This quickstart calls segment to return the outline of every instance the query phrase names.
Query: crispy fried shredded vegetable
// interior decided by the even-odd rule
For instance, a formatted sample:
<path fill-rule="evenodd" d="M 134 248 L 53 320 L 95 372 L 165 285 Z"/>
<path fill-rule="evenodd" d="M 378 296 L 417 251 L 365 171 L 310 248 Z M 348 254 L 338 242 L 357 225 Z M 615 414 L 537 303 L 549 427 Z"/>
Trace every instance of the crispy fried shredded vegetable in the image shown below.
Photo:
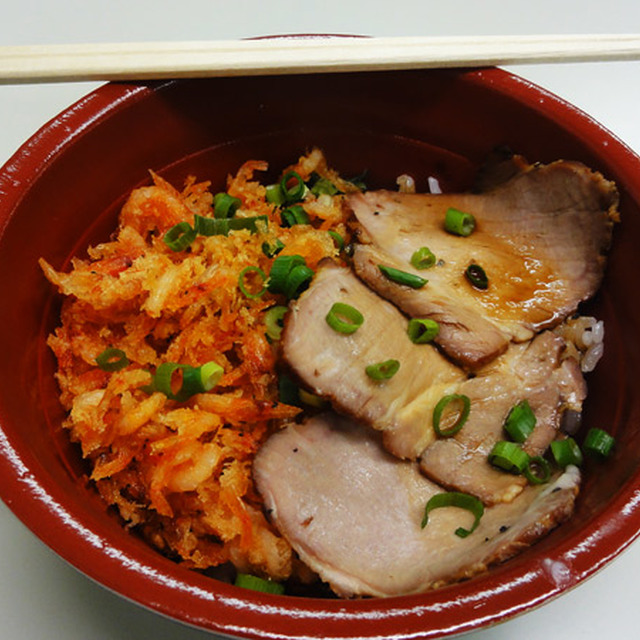
<path fill-rule="evenodd" d="M 277 341 L 268 338 L 264 315 L 270 308 L 288 303 L 282 294 L 246 295 L 241 289 L 256 285 L 243 273 L 245 287 L 239 287 L 239 277 L 248 266 L 269 274 L 274 259 L 262 247 L 277 240 L 284 245 L 278 255 L 300 255 L 312 271 L 324 257 L 339 257 L 335 234 L 348 241 L 349 234 L 340 194 L 356 188 L 329 169 L 321 152 L 315 149 L 282 172 L 295 171 L 306 183 L 321 177 L 336 186 L 337 194 L 306 192 L 301 203 L 310 223 L 283 227 L 280 208 L 266 199 L 266 187 L 255 175 L 268 169 L 265 162 L 249 161 L 227 179 L 226 192 L 241 203 L 234 217 L 266 216 L 269 221 L 253 233 L 249 228 L 212 236 L 198 235 L 185 250 L 174 251 L 162 240 L 169 229 L 184 221 L 193 227 L 195 216 L 216 217 L 209 183 L 189 179 L 181 192 L 153 173 L 153 184 L 133 191 L 122 209 L 113 240 L 88 249 L 88 259 L 73 258 L 69 272 L 60 272 L 41 259 L 43 273 L 64 295 L 60 325 L 48 340 L 58 362 L 57 378 L 61 391 L 60 399 L 68 414 L 65 426 L 90 465 L 91 479 L 106 502 L 116 508 L 123 520 L 162 552 L 192 568 L 205 569 L 231 562 L 238 570 L 281 580 L 290 576 L 294 562 L 290 546 L 266 520 L 251 474 L 253 456 L 269 434 L 301 411 L 278 400 Z M 213 390 L 196 393 L 184 401 L 173 400 L 154 383 L 155 372 L 166 361 L 197 367 L 214 362 L 225 371 Z M 110 348 L 127 355 L 117 370 L 104 370 L 95 361 Z M 171 385 L 180 384 L 178 367 Z"/>

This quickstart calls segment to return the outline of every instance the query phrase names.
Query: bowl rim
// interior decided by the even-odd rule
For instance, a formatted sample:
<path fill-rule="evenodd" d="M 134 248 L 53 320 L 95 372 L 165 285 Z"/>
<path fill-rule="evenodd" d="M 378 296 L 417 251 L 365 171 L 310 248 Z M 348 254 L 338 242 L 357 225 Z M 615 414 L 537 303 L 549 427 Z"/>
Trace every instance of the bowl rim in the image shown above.
<path fill-rule="evenodd" d="M 438 638 L 467 632 L 501 622 L 532 609 L 586 580 L 629 546 L 640 534 L 640 472 L 633 475 L 614 497 L 604 514 L 589 521 L 579 533 L 552 548 L 544 559 L 526 568 L 512 561 L 477 579 L 423 594 L 390 598 L 348 601 L 266 595 L 239 589 L 184 569 L 149 549 L 149 554 L 135 557 L 126 550 L 113 548 L 56 486 L 38 476 L 38 461 L 4 429 L 3 409 L 0 405 L 0 497 L 30 530 L 65 560 L 92 579 L 132 601 L 187 624 L 226 635 L 247 638 L 366 638 L 393 637 L 397 639 Z M 39 174 L 81 133 L 166 85 L 183 82 L 170 80 L 153 83 L 109 83 L 99 87 L 49 121 L 21 147 L 0 170 L 0 236 L 12 212 Z M 583 111 L 536 85 L 500 68 L 459 70 L 467 82 L 483 84 L 514 101 L 533 108 L 576 130 L 589 145 L 601 151 L 604 144 L 632 186 L 631 174 L 640 170 L 640 159 L 624 143 Z M 640 201 L 640 187 L 630 187 L 635 198 Z"/>

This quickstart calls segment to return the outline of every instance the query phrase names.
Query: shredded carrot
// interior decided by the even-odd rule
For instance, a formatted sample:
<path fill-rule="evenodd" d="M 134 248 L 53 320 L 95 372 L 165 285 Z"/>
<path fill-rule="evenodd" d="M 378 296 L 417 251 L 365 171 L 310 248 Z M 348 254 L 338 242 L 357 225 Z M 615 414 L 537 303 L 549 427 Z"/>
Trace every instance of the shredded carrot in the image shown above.
<path fill-rule="evenodd" d="M 227 179 L 227 192 L 242 201 L 236 217 L 268 216 L 268 227 L 255 234 L 246 229 L 219 236 L 197 236 L 187 251 L 171 251 L 162 238 L 170 227 L 183 222 L 194 225 L 195 215 L 212 217 L 214 213 L 210 182 L 189 178 L 181 191 L 153 172 L 152 184 L 133 190 L 122 209 L 114 239 L 87 249 L 88 259 L 73 258 L 69 273 L 60 272 L 41 259 L 44 274 L 64 296 L 59 328 L 48 339 L 57 360 L 61 402 L 69 413 L 64 425 L 91 465 L 91 476 L 104 500 L 117 509 L 127 526 L 137 529 L 149 542 L 171 558 L 200 569 L 231 562 L 240 570 L 252 571 L 281 581 L 292 572 L 292 550 L 261 512 L 262 504 L 251 475 L 253 457 L 268 436 L 301 413 L 299 408 L 281 403 L 278 398 L 278 346 L 266 338 L 265 313 L 271 306 L 287 304 L 282 295 L 268 292 L 257 298 L 244 296 L 237 283 L 246 266 L 260 267 L 267 276 L 274 258 L 264 254 L 263 243 L 277 238 L 285 244 L 283 253 L 302 255 L 312 270 L 325 257 L 337 258 L 339 252 L 327 229 L 345 235 L 346 221 L 339 196 L 329 198 L 308 193 L 301 204 L 307 211 L 312 224 L 283 228 L 277 207 L 266 200 L 266 188 L 256 173 L 268 170 L 266 162 L 249 160 Z M 178 403 L 152 387 L 153 372 L 165 361 L 195 366 L 214 361 L 224 369 L 216 388 Z M 350 188 L 329 167 L 320 151 L 314 150 L 293 165 L 305 178 L 316 172 L 339 183 L 342 192 Z M 95 358 L 110 346 L 125 351 L 129 364 L 118 372 L 99 369 Z"/>

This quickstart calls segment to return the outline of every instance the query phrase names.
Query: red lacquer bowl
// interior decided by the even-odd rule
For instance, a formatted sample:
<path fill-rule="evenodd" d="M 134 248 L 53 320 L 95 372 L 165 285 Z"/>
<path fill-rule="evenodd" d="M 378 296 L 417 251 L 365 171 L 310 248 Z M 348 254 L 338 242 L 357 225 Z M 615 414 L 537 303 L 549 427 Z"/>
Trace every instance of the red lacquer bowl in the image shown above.
<path fill-rule="evenodd" d="M 219 79 L 153 83 L 104 85 L 50 122 L 18 151 L 0 172 L 0 331 L 4 343 L 0 369 L 0 493 L 5 502 L 45 543 L 87 575 L 125 597 L 171 617 L 222 634 L 244 638 L 436 638 L 476 629 L 512 617 L 562 593 L 597 571 L 634 540 L 640 527 L 640 378 L 631 374 L 640 370 L 640 302 L 628 289 L 639 262 L 634 239 L 640 237 L 640 159 L 588 116 L 533 85 L 497 69 Z M 370 185 L 395 188 L 395 177 L 403 172 L 414 175 L 422 191 L 429 175 L 438 175 L 446 189 L 466 188 L 477 165 L 495 145 L 507 145 L 532 161 L 578 159 L 616 181 L 621 191 L 622 222 L 618 227 L 604 287 L 590 310 L 606 322 L 606 355 L 589 382 L 591 392 L 585 412 L 585 426 L 607 426 L 619 440 L 613 460 L 603 468 L 588 467 L 574 518 L 515 559 L 472 580 L 425 594 L 400 598 L 347 601 L 262 595 L 225 584 L 173 564 L 123 529 L 87 485 L 77 451 L 66 441 L 53 373 L 55 364 L 44 339 L 55 324 L 59 304 L 36 264 L 41 255 L 58 268 L 89 244 L 106 239 L 115 225 L 116 212 L 131 188 L 148 181 L 148 169 L 156 170 L 179 186 L 188 174 L 212 180 L 214 190 L 247 158 L 268 160 L 276 171 L 316 144 L 324 149 L 331 164 L 345 175 L 355 175 L 368 168 Z"/>

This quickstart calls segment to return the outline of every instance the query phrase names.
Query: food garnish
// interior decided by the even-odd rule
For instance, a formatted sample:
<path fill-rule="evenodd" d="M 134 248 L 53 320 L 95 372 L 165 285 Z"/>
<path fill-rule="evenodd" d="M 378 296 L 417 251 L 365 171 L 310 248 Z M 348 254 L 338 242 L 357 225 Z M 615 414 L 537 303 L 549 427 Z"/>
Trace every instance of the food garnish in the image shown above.
<path fill-rule="evenodd" d="M 349 335 L 356 332 L 364 322 L 364 316 L 358 309 L 346 303 L 336 302 L 330 308 L 325 318 L 328 325 L 336 332 Z"/>
<path fill-rule="evenodd" d="M 365 369 L 367 376 L 373 380 L 378 381 L 387 380 L 393 377 L 398 371 L 400 367 L 400 362 L 395 359 L 390 359 L 383 362 L 368 365 Z"/>
<path fill-rule="evenodd" d="M 435 320 L 428 318 L 412 318 L 409 322 L 407 328 L 408 335 L 411 341 L 416 344 L 425 344 L 433 341 L 438 334 L 439 330 L 439 324 Z"/>
<path fill-rule="evenodd" d="M 383 275 L 390 280 L 399 284 L 407 286 L 416 289 L 423 287 L 429 280 L 415 274 L 410 273 L 385 265 L 379 264 L 378 268 Z"/>
<path fill-rule="evenodd" d="M 466 237 L 472 234 L 476 226 L 476 222 L 475 218 L 472 214 L 461 211 L 453 207 L 449 207 L 446 212 L 444 224 L 445 230 L 454 235 Z"/>
<path fill-rule="evenodd" d="M 450 437 L 456 434 L 464 425 L 469 417 L 471 409 L 471 403 L 469 397 L 463 394 L 448 394 L 441 398 L 435 406 L 433 412 L 433 428 L 437 435 L 441 437 Z"/>
<path fill-rule="evenodd" d="M 456 535 L 463 538 L 471 534 L 478 526 L 484 513 L 484 506 L 482 502 L 475 497 L 468 494 L 457 492 L 446 492 L 448 493 L 437 494 L 430 498 L 425 507 L 424 516 L 421 525 L 422 529 L 428 524 L 429 518 L 429 514 L 435 509 L 449 507 L 455 507 L 469 511 L 474 516 L 474 522 L 470 528 L 458 527 L 455 531 Z"/>

